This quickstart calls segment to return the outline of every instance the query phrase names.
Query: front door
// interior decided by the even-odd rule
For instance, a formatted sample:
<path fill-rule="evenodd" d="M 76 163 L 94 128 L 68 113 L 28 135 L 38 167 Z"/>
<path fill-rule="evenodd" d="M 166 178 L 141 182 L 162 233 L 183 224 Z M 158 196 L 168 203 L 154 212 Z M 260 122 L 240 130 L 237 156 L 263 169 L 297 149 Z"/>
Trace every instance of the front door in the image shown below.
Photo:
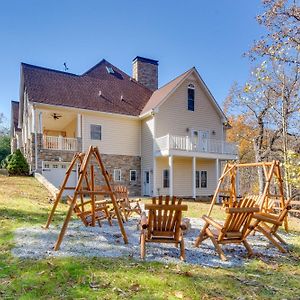
<path fill-rule="evenodd" d="M 192 146 L 194 151 L 207 152 L 208 150 L 208 143 L 209 131 L 197 130 L 192 130 L 191 135 L 192 133 L 192 138 L 191 136 L 192 142 Z"/>
<path fill-rule="evenodd" d="M 150 196 L 150 172 L 148 171 L 144 171 L 144 196 Z"/>
<path fill-rule="evenodd" d="M 193 130 L 191 131 L 192 149 L 194 151 L 198 151 L 199 145 L 199 131 L 197 130 Z"/>
<path fill-rule="evenodd" d="M 209 151 L 208 150 L 208 143 L 209 133 L 208 131 L 204 131 L 200 130 L 198 134 L 199 134 L 200 139 L 199 140 L 199 147 L 200 151 L 205 152 Z"/>

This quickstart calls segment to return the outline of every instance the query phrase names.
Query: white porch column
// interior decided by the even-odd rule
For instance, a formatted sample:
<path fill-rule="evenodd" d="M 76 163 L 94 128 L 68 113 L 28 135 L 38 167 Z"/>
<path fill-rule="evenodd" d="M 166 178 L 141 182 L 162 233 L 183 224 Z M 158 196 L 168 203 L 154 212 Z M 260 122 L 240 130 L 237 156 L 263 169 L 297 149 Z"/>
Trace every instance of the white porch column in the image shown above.
<path fill-rule="evenodd" d="M 38 111 L 38 133 L 42 134 L 43 132 L 43 122 L 42 115 L 42 111 Z"/>
<path fill-rule="evenodd" d="M 78 114 L 77 117 L 77 137 L 81 138 L 82 136 L 82 129 L 81 118 L 81 114 Z"/>
<path fill-rule="evenodd" d="M 220 176 L 219 173 L 219 159 L 216 159 L 215 163 L 216 165 L 215 164 L 216 170 L 215 168 L 216 172 L 216 184 L 218 181 Z"/>
<path fill-rule="evenodd" d="M 154 155 L 153 162 L 153 166 L 152 181 L 153 181 L 152 186 L 153 189 L 152 196 L 156 196 L 157 195 L 156 184 L 156 158 Z"/>
<path fill-rule="evenodd" d="M 196 159 L 195 155 L 192 159 L 192 195 L 195 200 L 196 198 Z"/>
<path fill-rule="evenodd" d="M 169 177 L 170 175 L 169 182 L 169 192 L 170 196 L 173 196 L 173 156 L 171 156 L 173 155 L 169 156 Z"/>
<path fill-rule="evenodd" d="M 31 124 L 29 126 L 30 130 L 31 128 L 30 132 L 32 133 L 36 133 L 36 127 L 37 129 L 36 122 L 37 124 L 36 119 L 36 111 L 32 105 L 31 116 Z"/>
<path fill-rule="evenodd" d="M 216 182 L 215 186 L 217 187 L 218 181 L 220 176 L 219 173 L 219 159 L 216 159 L 215 162 L 215 168 L 216 178 Z M 217 199 L 217 203 L 220 203 L 219 199 Z"/>

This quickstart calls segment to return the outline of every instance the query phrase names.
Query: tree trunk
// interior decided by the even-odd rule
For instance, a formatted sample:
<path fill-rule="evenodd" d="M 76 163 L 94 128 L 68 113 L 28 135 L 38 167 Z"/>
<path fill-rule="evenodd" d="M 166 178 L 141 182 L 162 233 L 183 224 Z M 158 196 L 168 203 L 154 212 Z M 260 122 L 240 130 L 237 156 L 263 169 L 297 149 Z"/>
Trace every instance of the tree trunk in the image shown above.
<path fill-rule="evenodd" d="M 259 191 L 260 196 L 263 192 L 264 188 L 266 181 L 265 183 L 265 178 L 262 167 L 258 167 L 257 171 L 258 173 Z M 253 142 L 254 147 L 255 157 L 256 162 L 262 162 L 263 160 L 260 154 L 261 152 L 261 148 L 260 150 L 258 139 L 254 139 L 254 144 Z"/>

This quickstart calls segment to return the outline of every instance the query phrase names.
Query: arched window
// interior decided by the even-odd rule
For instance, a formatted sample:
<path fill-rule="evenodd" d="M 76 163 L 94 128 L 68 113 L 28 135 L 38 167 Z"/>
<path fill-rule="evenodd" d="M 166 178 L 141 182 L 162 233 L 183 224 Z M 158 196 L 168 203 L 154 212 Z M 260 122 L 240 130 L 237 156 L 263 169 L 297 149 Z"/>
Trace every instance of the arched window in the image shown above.
<path fill-rule="evenodd" d="M 195 96 L 195 88 L 193 84 L 189 84 L 188 87 L 187 94 L 188 106 L 188 110 L 190 111 L 194 111 L 194 104 L 195 100 L 194 102 Z"/>

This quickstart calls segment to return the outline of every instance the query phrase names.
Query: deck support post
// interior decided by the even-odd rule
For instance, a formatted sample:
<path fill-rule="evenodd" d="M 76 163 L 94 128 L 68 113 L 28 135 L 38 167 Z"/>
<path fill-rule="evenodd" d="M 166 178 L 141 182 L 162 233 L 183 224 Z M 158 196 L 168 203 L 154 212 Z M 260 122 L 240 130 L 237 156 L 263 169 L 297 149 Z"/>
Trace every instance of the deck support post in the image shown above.
<path fill-rule="evenodd" d="M 77 114 L 77 137 L 80 138 L 82 137 L 82 131 L 81 133 L 82 128 L 81 123 L 81 114 Z"/>
<path fill-rule="evenodd" d="M 195 155 L 192 159 L 192 196 L 195 200 L 196 198 L 196 159 Z"/>
<path fill-rule="evenodd" d="M 170 176 L 169 181 L 169 192 L 170 196 L 173 196 L 173 157 L 171 154 L 169 157 L 169 174 L 170 172 L 169 178 Z"/>

